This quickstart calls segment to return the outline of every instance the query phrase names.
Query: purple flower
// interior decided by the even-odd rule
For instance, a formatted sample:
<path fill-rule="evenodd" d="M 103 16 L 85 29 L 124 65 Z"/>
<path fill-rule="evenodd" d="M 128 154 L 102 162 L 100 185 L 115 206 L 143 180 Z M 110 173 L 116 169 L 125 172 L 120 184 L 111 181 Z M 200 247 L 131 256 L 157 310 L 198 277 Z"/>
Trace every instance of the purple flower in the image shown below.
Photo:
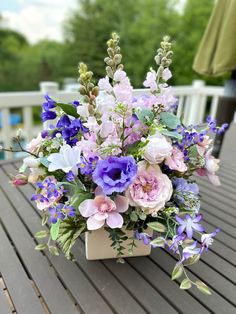
<path fill-rule="evenodd" d="M 201 236 L 201 240 L 202 250 L 204 250 L 204 247 L 207 252 L 209 247 L 211 244 L 212 246 L 213 241 L 213 237 L 215 237 L 220 230 L 218 227 L 213 233 L 208 234 L 204 234 Z"/>
<path fill-rule="evenodd" d="M 62 213 L 61 209 L 63 206 L 63 204 L 58 204 L 58 206 L 49 208 L 48 210 L 49 216 L 50 214 L 49 221 L 50 222 L 54 224 L 57 223 L 58 219 L 59 219 L 63 220 L 65 217 L 66 216 Z"/>
<path fill-rule="evenodd" d="M 109 157 L 103 160 L 99 160 L 95 169 L 93 173 L 93 180 L 96 184 L 102 188 L 105 194 L 109 195 L 114 192 L 118 192 L 120 193 L 124 191 L 134 180 L 136 176 L 137 172 L 137 166 L 133 157 L 131 155 L 126 157 Z"/>
<path fill-rule="evenodd" d="M 228 123 L 224 123 L 218 130 L 217 133 L 221 135 L 222 134 L 228 129 L 229 125 Z"/>
<path fill-rule="evenodd" d="M 145 245 L 149 245 L 151 240 L 152 240 L 152 237 L 146 233 L 140 233 L 136 230 L 134 233 L 134 237 L 138 240 L 142 240 Z"/>
<path fill-rule="evenodd" d="M 68 217 L 75 217 L 76 213 L 76 211 L 74 207 L 72 206 L 65 205 L 63 208 L 63 213 Z"/>
<path fill-rule="evenodd" d="M 74 181 L 75 177 L 74 173 L 70 170 L 66 175 L 66 177 L 67 181 L 72 182 Z"/>
<path fill-rule="evenodd" d="M 52 99 L 48 96 L 50 95 L 45 95 L 45 98 L 46 102 L 44 102 L 42 106 L 44 111 L 43 113 L 42 111 L 41 118 L 43 122 L 44 122 L 48 120 L 52 120 L 56 118 L 56 116 L 57 116 L 55 112 L 50 110 L 56 107 L 56 102 Z"/>
<path fill-rule="evenodd" d="M 86 175 L 91 175 L 93 172 L 96 166 L 98 160 L 98 156 L 93 156 L 95 157 L 90 157 L 88 162 L 84 158 L 84 160 L 78 164 L 77 165 L 80 170 L 81 174 Z"/>
<path fill-rule="evenodd" d="M 179 226 L 177 230 L 178 235 L 180 235 L 185 231 L 189 239 L 192 239 L 193 234 L 193 230 L 200 231 L 198 232 L 203 232 L 205 228 L 198 223 L 202 218 L 202 215 L 198 215 L 194 217 L 192 217 L 188 214 L 186 214 L 185 219 L 183 219 L 178 216 L 175 217 L 176 220 L 179 224 Z"/>
<path fill-rule="evenodd" d="M 181 262 L 182 262 L 187 259 L 193 256 L 194 255 L 200 254 L 201 252 L 201 248 L 198 248 L 197 245 L 197 241 L 194 242 L 194 243 L 189 246 L 185 247 L 182 252 L 182 258 Z"/>

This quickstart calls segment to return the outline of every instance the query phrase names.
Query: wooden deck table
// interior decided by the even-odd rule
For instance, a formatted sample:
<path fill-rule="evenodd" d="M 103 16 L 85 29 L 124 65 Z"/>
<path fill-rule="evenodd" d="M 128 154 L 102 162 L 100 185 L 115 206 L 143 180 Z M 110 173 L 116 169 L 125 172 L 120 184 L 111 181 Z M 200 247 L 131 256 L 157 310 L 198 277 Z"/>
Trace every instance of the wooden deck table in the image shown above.
<path fill-rule="evenodd" d="M 180 290 L 178 284 L 170 280 L 170 274 L 176 261 L 176 257 L 169 252 L 161 249 L 152 250 L 152 254 L 148 257 L 128 258 L 125 264 L 118 264 L 115 260 L 93 261 L 86 261 L 83 239 L 78 240 L 74 248 L 74 253 L 77 262 L 69 262 L 61 255 L 57 257 L 51 255 L 47 252 L 35 251 L 36 241 L 33 236 L 38 230 L 42 229 L 40 215 L 38 211 L 30 200 L 34 188 L 29 185 L 13 189 L 8 183 L 10 174 L 15 174 L 20 161 L 8 161 L 0 164 L 0 314 L 16 313 L 21 314 L 41 314 L 45 313 L 60 314 L 86 313 L 91 314 L 108 314 L 112 313 L 131 314 L 148 313 L 159 314 L 183 313 L 199 314 L 212 313 L 227 314 L 236 313 L 236 273 L 235 269 L 236 261 L 236 154 L 235 145 L 236 141 L 232 142 L 232 137 L 228 136 L 223 149 L 223 159 L 220 174 L 222 186 L 217 188 L 213 187 L 206 179 L 198 179 L 202 196 L 202 212 L 204 216 L 204 225 L 207 231 L 212 232 L 218 225 L 221 229 L 208 253 L 203 255 L 200 261 L 189 269 L 189 274 L 195 279 L 200 279 L 208 284 L 212 292 L 212 296 L 205 296 L 194 288 L 188 291 Z"/>

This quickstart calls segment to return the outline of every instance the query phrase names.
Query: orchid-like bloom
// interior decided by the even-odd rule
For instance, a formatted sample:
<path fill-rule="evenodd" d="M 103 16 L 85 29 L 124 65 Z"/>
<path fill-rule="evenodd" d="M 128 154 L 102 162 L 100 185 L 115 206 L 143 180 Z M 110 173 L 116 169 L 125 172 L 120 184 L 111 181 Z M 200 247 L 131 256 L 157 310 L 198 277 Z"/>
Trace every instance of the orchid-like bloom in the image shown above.
<path fill-rule="evenodd" d="M 80 162 L 81 158 L 81 150 L 80 148 L 76 146 L 72 147 L 67 144 L 63 146 L 62 146 L 59 153 L 53 153 L 47 158 L 50 163 L 48 169 L 49 172 L 52 172 L 56 170 L 60 169 L 67 173 L 70 171 L 77 175 L 78 171 L 77 164 Z"/>
<path fill-rule="evenodd" d="M 119 213 L 122 213 L 128 210 L 129 204 L 128 199 L 121 195 L 117 195 L 114 199 L 114 201 L 103 193 L 101 188 L 97 187 L 95 191 L 95 199 L 90 199 L 84 200 L 79 206 L 79 210 L 82 216 L 87 218 L 87 230 L 95 230 L 101 228 L 106 223 L 111 229 L 117 228 L 121 228 L 123 224 L 123 216 Z"/>
<path fill-rule="evenodd" d="M 185 230 L 186 231 L 187 237 L 190 239 L 192 239 L 193 234 L 193 230 L 200 231 L 198 232 L 202 232 L 204 231 L 204 227 L 198 223 L 202 218 L 202 215 L 198 215 L 195 217 L 194 218 L 192 217 L 188 214 L 186 214 L 185 219 L 180 218 L 182 217 L 176 216 L 175 218 L 176 220 L 179 224 L 180 225 L 177 230 L 178 235 L 182 234 Z"/>
<path fill-rule="evenodd" d="M 203 250 L 205 248 L 206 251 L 208 251 L 209 246 L 212 245 L 214 240 L 213 239 L 220 230 L 218 227 L 213 233 L 207 234 L 203 234 L 201 237 L 201 242 Z"/>

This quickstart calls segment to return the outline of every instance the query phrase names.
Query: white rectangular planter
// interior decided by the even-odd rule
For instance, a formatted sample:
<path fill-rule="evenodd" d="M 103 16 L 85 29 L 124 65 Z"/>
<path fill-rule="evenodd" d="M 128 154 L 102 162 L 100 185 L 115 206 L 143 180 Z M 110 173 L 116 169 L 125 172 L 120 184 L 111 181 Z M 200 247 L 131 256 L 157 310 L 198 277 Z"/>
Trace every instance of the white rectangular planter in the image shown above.
<path fill-rule="evenodd" d="M 103 259 L 116 258 L 117 254 L 117 251 L 111 247 L 111 241 L 109 238 L 109 233 L 103 228 L 97 230 L 85 233 L 85 242 L 86 256 L 87 260 L 96 260 Z M 150 255 L 151 251 L 151 246 L 143 244 L 143 241 L 136 240 L 135 243 L 137 247 L 134 247 L 132 256 L 128 252 L 129 247 L 126 245 L 131 242 L 130 238 L 122 243 L 125 248 L 123 257 L 145 256 Z M 127 229 L 122 228 L 122 231 L 126 233 L 129 238 L 133 236 L 133 231 L 125 230 Z M 152 230 L 148 229 L 147 232 L 150 235 L 152 235 Z"/>

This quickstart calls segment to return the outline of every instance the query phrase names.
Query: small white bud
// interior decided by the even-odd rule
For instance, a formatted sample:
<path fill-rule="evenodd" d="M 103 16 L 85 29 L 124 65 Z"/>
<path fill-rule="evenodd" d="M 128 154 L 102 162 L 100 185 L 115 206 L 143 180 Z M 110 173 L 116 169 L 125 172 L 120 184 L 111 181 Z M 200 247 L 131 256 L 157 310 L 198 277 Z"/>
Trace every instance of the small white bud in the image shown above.
<path fill-rule="evenodd" d="M 38 156 L 40 157 L 38 158 L 42 158 L 43 156 L 43 152 L 39 152 Z"/>
<path fill-rule="evenodd" d="M 16 133 L 16 136 L 20 138 L 21 136 L 22 138 L 23 133 L 22 129 L 18 129 Z"/>
<path fill-rule="evenodd" d="M 60 138 L 62 136 L 61 133 L 57 133 L 56 136 L 58 138 Z"/>

